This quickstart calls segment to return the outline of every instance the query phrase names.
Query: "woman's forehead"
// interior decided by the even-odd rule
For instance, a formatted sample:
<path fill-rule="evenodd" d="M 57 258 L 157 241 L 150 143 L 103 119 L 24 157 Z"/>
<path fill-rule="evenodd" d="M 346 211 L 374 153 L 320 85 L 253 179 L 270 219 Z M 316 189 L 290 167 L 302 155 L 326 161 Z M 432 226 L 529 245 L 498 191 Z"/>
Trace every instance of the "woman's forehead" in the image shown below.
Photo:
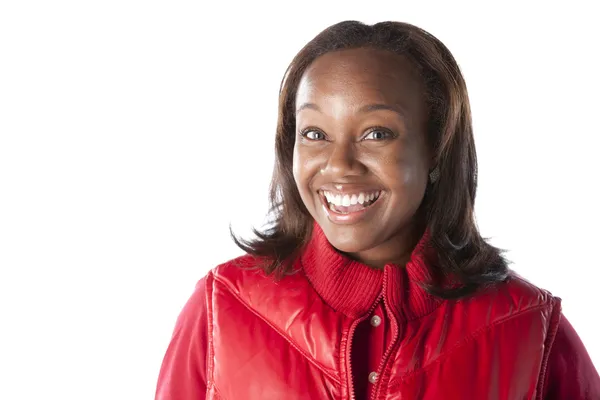
<path fill-rule="evenodd" d="M 389 105 L 395 105 L 410 111 L 415 108 L 420 108 L 423 93 L 421 80 L 411 63 L 407 58 L 385 51 L 373 49 L 354 49 L 328 53 L 316 59 L 306 71 L 300 80 L 296 96 L 296 107 L 297 111 L 309 104 L 309 108 L 325 108 L 329 105 L 336 104 L 359 109 L 372 104 Z"/>

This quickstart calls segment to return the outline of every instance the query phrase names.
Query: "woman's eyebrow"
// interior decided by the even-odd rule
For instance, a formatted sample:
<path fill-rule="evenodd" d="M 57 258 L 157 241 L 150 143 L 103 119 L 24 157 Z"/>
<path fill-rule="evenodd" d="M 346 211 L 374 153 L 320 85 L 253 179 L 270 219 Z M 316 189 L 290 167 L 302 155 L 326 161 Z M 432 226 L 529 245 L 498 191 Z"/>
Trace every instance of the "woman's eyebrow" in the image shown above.
<path fill-rule="evenodd" d="M 320 108 L 314 103 L 303 103 L 303 104 L 299 106 L 296 110 L 296 115 L 301 111 L 305 109 L 311 109 L 316 111 L 321 112 Z"/>
<path fill-rule="evenodd" d="M 402 107 L 398 105 L 391 105 L 379 103 L 374 104 L 369 104 L 362 107 L 357 111 L 363 113 L 367 113 L 376 111 L 383 110 L 391 111 L 397 113 L 400 117 L 405 118 L 406 115 Z M 306 102 L 299 106 L 296 110 L 296 115 L 301 111 L 305 109 L 311 109 L 316 111 L 321 112 L 321 109 L 314 103 L 310 103 Z"/>
<path fill-rule="evenodd" d="M 406 114 L 403 108 L 399 105 L 391 105 L 379 103 L 373 104 L 366 105 L 357 110 L 361 113 L 367 113 L 381 110 L 385 110 L 394 112 L 400 116 L 400 117 L 405 118 Z"/>

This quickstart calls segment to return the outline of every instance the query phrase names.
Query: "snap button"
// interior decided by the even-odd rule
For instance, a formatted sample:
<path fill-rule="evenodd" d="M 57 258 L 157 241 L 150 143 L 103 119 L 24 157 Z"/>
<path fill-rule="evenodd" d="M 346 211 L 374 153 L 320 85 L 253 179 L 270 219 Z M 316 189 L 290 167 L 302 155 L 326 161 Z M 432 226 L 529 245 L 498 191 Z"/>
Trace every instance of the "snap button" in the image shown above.
<path fill-rule="evenodd" d="M 381 323 L 382 322 L 381 317 L 377 316 L 379 315 L 374 315 L 371 319 L 371 325 L 374 327 L 378 327 Z"/>
<path fill-rule="evenodd" d="M 376 383 L 378 378 L 378 374 L 375 372 L 371 372 L 368 377 L 369 382 L 373 384 L 375 384 Z"/>

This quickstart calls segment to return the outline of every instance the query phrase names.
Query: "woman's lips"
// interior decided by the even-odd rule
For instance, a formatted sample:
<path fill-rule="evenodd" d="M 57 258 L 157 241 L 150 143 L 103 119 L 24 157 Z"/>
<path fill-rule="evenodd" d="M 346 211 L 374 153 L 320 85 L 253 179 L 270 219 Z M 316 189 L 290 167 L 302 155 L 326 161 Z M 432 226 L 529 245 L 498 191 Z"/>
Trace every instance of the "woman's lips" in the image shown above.
<path fill-rule="evenodd" d="M 335 204 L 328 201 L 323 191 L 319 191 L 319 195 L 324 210 L 330 221 L 340 224 L 352 224 L 358 222 L 364 218 L 380 203 L 380 199 L 385 196 L 385 192 L 382 190 L 378 190 L 376 196 L 371 200 L 365 201 L 363 198 L 363 204 L 358 203 L 345 206 L 343 205 L 339 205 L 340 201 L 335 202 L 339 204 Z"/>

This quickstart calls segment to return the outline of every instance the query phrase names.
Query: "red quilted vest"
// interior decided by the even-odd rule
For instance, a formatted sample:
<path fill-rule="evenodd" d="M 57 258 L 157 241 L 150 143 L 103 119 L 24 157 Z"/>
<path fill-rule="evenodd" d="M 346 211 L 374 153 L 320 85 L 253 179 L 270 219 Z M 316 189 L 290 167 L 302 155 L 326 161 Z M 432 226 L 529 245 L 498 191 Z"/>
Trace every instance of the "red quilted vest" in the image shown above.
<path fill-rule="evenodd" d="M 351 353 L 354 329 L 380 301 L 384 301 L 392 326 L 392 339 L 381 364 L 374 399 L 396 399 L 540 399 L 549 349 L 560 318 L 560 300 L 515 275 L 507 282 L 462 300 L 441 300 L 426 293 L 419 284 L 428 278 L 427 268 L 423 261 L 423 241 L 416 247 L 406 269 L 388 265 L 382 270 L 375 270 L 344 256 L 331 247 L 317 225 L 311 242 L 296 263 L 297 273 L 277 281 L 259 271 L 246 268 L 254 265 L 253 257 L 243 256 L 217 267 L 207 275 L 206 286 L 208 321 L 207 378 L 208 388 L 207 399 L 248 400 L 353 399 Z"/>

